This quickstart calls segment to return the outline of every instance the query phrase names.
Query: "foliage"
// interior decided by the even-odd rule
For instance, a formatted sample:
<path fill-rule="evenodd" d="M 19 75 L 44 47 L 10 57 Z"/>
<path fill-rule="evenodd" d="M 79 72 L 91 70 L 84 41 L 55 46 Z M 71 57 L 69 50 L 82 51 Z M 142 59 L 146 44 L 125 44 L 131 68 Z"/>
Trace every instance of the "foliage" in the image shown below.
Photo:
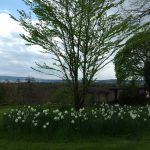
<path fill-rule="evenodd" d="M 62 103 L 66 103 L 66 101 L 69 103 L 68 99 L 69 101 L 70 99 L 70 103 L 72 103 L 71 94 L 68 92 L 70 92 L 65 84 L 57 83 L 38 83 L 34 82 L 26 83 L 27 82 L 23 83 L 19 82 L 21 83 L 0 83 L 0 104 L 5 104 L 5 103 L 9 105 L 10 103 L 11 105 L 15 104 L 19 105 L 20 104 L 24 105 L 25 104 L 40 104 L 49 103 L 55 103 L 57 104 Z"/>
<path fill-rule="evenodd" d="M 0 104 L 5 103 L 5 92 L 6 94 L 4 86 L 1 84 L 0 85 Z"/>
<path fill-rule="evenodd" d="M 145 82 L 147 85 L 149 89 L 149 93 L 150 91 L 150 62 L 149 57 L 145 63 L 143 71 L 145 73 L 143 74 Z"/>
<path fill-rule="evenodd" d="M 73 92 L 75 106 L 76 110 L 83 106 L 88 88 L 94 79 L 96 74 L 107 64 L 111 61 L 111 57 L 119 48 L 123 46 L 123 41 L 132 33 L 137 30 L 139 26 L 133 23 L 130 23 L 130 17 L 125 19 L 120 16 L 117 11 L 118 6 L 125 0 L 114 1 L 98 0 L 41 0 L 37 0 L 33 1 L 27 0 L 23 0 L 25 4 L 29 6 L 32 12 L 28 14 L 23 11 L 19 11 L 20 17 L 19 19 L 13 18 L 19 22 L 24 28 L 28 34 L 23 34 L 22 38 L 26 40 L 29 45 L 38 45 L 42 47 L 44 52 L 52 55 L 54 60 L 53 67 L 50 66 L 45 63 L 43 65 L 37 63 L 38 67 L 36 70 L 40 72 L 44 72 L 51 75 L 55 75 L 68 81 L 70 85 Z M 109 13 L 112 9 L 115 9 L 114 13 Z M 33 22 L 33 12 L 34 16 L 37 20 Z"/>
<path fill-rule="evenodd" d="M 149 70 L 147 66 L 149 65 L 150 61 L 150 32 L 149 30 L 146 32 L 142 32 L 138 33 L 133 36 L 127 41 L 125 46 L 122 50 L 117 53 L 114 60 L 116 76 L 119 83 L 120 83 L 128 79 L 130 80 L 134 80 L 147 78 L 146 82 L 148 83 L 150 80 L 148 82 L 149 74 Z M 147 76 L 148 74 L 148 78 Z"/>
<path fill-rule="evenodd" d="M 45 134 L 51 137 L 56 134 L 65 135 L 71 136 L 72 134 L 87 135 L 117 135 L 124 134 L 135 133 L 139 131 L 149 131 L 150 125 L 150 106 L 138 107 L 133 107 L 124 105 L 122 107 L 118 105 L 111 106 L 103 104 L 98 107 L 91 109 L 86 109 L 82 108 L 77 112 L 72 108 L 69 110 L 64 110 L 60 111 L 59 109 L 45 109 L 40 106 L 33 107 L 29 106 L 25 106 L 24 108 L 15 109 L 11 109 L 11 110 L 4 114 L 3 118 L 4 128 L 10 131 L 18 131 L 18 130 L 22 132 L 29 133 Z"/>
<path fill-rule="evenodd" d="M 139 106 L 144 105 L 148 103 L 148 100 L 145 95 L 147 94 L 144 92 L 144 91 L 140 93 L 139 90 L 139 88 L 137 87 L 128 86 L 126 89 L 125 91 L 125 89 L 119 93 L 118 99 L 118 103 L 121 105 L 125 105 L 126 103 L 126 105 Z"/>
<path fill-rule="evenodd" d="M 51 100 L 48 100 L 51 102 L 55 104 L 59 104 L 63 105 L 64 103 L 64 105 L 68 104 L 72 104 L 73 103 L 73 99 L 70 88 L 64 83 L 65 84 L 61 85 L 61 87 L 56 90 L 54 90 L 52 94 L 50 95 L 52 95 Z"/>

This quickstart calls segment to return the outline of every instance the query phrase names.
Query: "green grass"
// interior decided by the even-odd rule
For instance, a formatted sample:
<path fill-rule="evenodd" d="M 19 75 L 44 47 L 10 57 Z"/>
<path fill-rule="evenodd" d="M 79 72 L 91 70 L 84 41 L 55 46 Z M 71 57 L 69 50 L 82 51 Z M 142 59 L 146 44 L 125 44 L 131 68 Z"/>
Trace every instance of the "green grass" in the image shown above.
<path fill-rule="evenodd" d="M 0 150 L 149 150 L 150 148 L 150 143 L 148 138 L 136 139 L 131 138 L 129 139 L 121 137 L 121 138 L 104 137 L 94 138 L 90 137 L 92 138 L 87 138 L 83 139 L 79 138 L 78 139 L 62 140 L 63 141 L 57 140 L 41 141 L 37 140 L 37 142 L 35 139 L 29 140 L 31 138 L 25 140 L 19 139 L 21 140 L 15 139 L 0 139 Z"/>

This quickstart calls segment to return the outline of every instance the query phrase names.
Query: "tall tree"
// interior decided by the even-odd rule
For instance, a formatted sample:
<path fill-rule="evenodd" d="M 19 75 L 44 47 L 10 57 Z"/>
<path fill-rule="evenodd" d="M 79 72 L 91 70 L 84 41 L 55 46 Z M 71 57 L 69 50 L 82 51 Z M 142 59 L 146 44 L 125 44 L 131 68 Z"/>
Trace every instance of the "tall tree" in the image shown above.
<path fill-rule="evenodd" d="M 18 19 L 14 18 L 16 20 L 22 25 L 28 34 L 20 35 L 31 45 L 38 45 L 42 47 L 44 53 L 50 53 L 55 61 L 52 68 L 45 63 L 41 64 L 37 64 L 39 68 L 35 69 L 41 72 L 49 70 L 49 74 L 56 75 L 68 81 L 70 85 L 73 92 L 75 106 L 76 110 L 83 106 L 86 96 L 87 90 L 91 83 L 95 78 L 96 73 L 100 70 L 107 64 L 111 61 L 111 57 L 117 50 L 123 46 L 123 41 L 133 32 L 137 30 L 138 26 L 129 23 L 130 18 L 123 19 L 117 12 L 117 8 L 124 0 L 115 1 L 107 0 L 33 0 L 35 1 L 27 0 L 23 0 L 25 4 L 29 6 L 32 12 L 28 14 L 23 10 L 19 11 L 20 16 Z M 37 19 L 36 23 L 32 20 L 32 16 L 33 12 Z M 115 12 L 110 14 L 113 9 Z"/>
<path fill-rule="evenodd" d="M 150 90 L 150 87 L 150 47 L 150 30 L 143 32 L 141 32 L 136 34 L 132 37 L 126 42 L 126 46 L 120 51 L 119 51 L 115 57 L 114 61 L 115 65 L 116 76 L 118 80 L 119 84 L 127 79 L 135 79 L 133 80 L 140 79 L 144 79 Z"/>

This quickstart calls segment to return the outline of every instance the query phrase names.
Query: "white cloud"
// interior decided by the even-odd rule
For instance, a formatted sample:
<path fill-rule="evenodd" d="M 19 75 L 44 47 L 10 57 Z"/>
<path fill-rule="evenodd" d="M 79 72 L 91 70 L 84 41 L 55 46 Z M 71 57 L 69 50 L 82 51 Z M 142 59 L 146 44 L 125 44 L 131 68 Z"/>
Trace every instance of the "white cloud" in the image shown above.
<path fill-rule="evenodd" d="M 103 68 L 97 75 L 97 78 L 102 80 L 109 79 L 116 79 L 115 74 L 114 68 L 114 64 L 112 62 L 110 63 Z"/>
<path fill-rule="evenodd" d="M 47 55 L 40 52 L 42 48 L 38 46 L 26 46 L 25 44 L 26 42 L 18 35 L 25 32 L 21 26 L 15 21 L 10 17 L 8 13 L 0 11 L 0 53 L 1 57 L 0 62 L 0 71 L 1 69 L 0 75 L 4 75 L 23 76 L 30 76 L 44 78 L 54 79 L 57 77 L 48 76 L 39 73 L 32 70 L 31 67 L 35 67 L 35 62 L 52 64 L 52 62 L 51 55 Z M 111 65 L 106 66 L 98 76 L 98 79 L 105 79 L 114 78 L 114 71 L 112 63 Z"/>
<path fill-rule="evenodd" d="M 9 14 L 3 12 L 1 13 L 0 14 L 0 52 L 1 56 L 0 63 L 0 68 L 1 72 L 0 75 L 4 75 L 31 76 L 39 77 L 48 78 L 48 76 L 41 75 L 41 74 L 34 71 L 29 67 L 35 66 L 35 61 L 43 63 L 44 62 L 49 60 L 49 56 L 45 55 L 44 55 L 40 52 L 42 49 L 41 47 L 37 46 L 26 46 L 25 44 L 26 42 L 18 35 L 25 32 L 21 26 L 9 16 Z"/>
<path fill-rule="evenodd" d="M 22 27 L 20 26 L 19 25 L 17 22 L 10 18 L 9 14 L 5 13 L 0 13 L 0 23 L 1 21 L 0 26 L 0 36 L 2 37 L 6 37 L 11 36 L 12 33 L 23 33 L 24 31 Z"/>

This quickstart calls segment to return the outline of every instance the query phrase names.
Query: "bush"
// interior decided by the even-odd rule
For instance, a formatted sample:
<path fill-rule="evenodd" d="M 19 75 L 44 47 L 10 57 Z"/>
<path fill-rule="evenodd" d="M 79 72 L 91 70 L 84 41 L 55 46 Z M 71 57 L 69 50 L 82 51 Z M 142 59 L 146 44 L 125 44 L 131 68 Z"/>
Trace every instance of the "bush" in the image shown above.
<path fill-rule="evenodd" d="M 121 90 L 123 91 L 119 93 L 119 104 L 122 105 L 142 105 L 146 104 L 147 100 L 144 92 L 140 93 L 139 90 L 139 88 L 138 87 L 134 87 L 130 86 L 130 87 L 125 88 L 127 89 Z"/>
<path fill-rule="evenodd" d="M 49 102 L 50 103 L 56 103 L 58 104 L 69 103 L 67 102 L 72 103 L 72 96 L 70 91 L 64 83 L 32 83 L 34 82 L 24 83 L 19 82 L 17 83 L 0 83 L 0 103 L 15 104 L 21 104 L 25 105 L 30 104 L 44 104 Z"/>
<path fill-rule="evenodd" d="M 5 96 L 6 92 L 4 87 L 0 84 L 0 104 L 5 104 L 6 103 Z"/>
<path fill-rule="evenodd" d="M 53 92 L 53 97 L 52 95 L 51 102 L 53 103 L 62 104 L 60 105 L 67 104 L 69 103 L 70 105 L 73 101 L 73 98 L 72 93 L 70 89 L 67 85 L 64 84 L 64 85 L 58 88 L 58 89 Z"/>

